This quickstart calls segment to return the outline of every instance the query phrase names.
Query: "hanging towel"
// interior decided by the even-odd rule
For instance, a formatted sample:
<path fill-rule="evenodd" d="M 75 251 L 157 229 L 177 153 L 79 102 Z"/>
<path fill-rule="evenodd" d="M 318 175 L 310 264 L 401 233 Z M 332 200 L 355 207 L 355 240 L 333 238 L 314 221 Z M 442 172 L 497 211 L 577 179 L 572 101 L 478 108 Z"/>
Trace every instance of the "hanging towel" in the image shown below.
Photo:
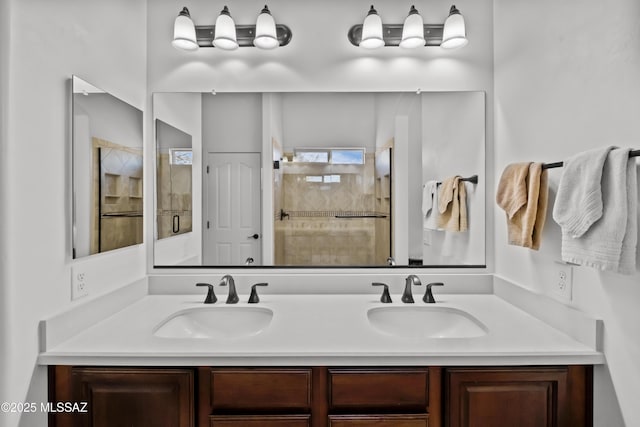
<path fill-rule="evenodd" d="M 423 229 L 436 230 L 438 229 L 437 223 L 438 213 L 438 208 L 434 209 L 438 204 L 437 199 L 438 201 L 437 181 L 431 180 L 425 183 L 423 187 L 422 212 L 423 214 Z"/>
<path fill-rule="evenodd" d="M 637 171 L 636 161 L 633 158 L 628 160 L 627 167 L 627 180 L 626 184 L 627 196 L 627 224 L 624 238 L 623 239 L 621 257 L 618 272 L 625 274 L 634 274 L 636 271 L 636 258 L 638 238 L 638 194 Z"/>
<path fill-rule="evenodd" d="M 629 209 L 627 190 L 628 185 L 627 177 L 629 158 L 629 149 L 617 149 L 610 151 L 605 161 L 601 176 L 597 180 L 602 182 L 601 189 L 602 213 L 601 218 L 592 224 L 586 232 L 576 237 L 574 227 L 562 227 L 562 257 L 564 261 L 610 271 L 620 271 L 620 264 L 622 257 L 623 241 L 627 232 Z M 583 187 L 579 186 L 574 190 L 583 191 Z M 573 194 L 569 193 L 569 198 L 574 200 Z M 580 210 L 582 206 L 576 206 L 576 210 Z M 597 199 L 594 195 L 591 200 Z M 570 224 L 575 225 L 576 221 Z M 637 215 L 634 210 L 633 215 Z"/>
<path fill-rule="evenodd" d="M 439 214 L 438 221 L 438 227 L 447 231 L 463 232 L 468 229 L 467 219 L 466 196 L 466 188 L 464 182 L 460 180 L 460 176 L 457 175 L 452 177 L 445 179 L 440 186 L 438 193 L 438 208 Z"/>
<path fill-rule="evenodd" d="M 508 244 L 525 247 L 536 250 L 540 247 L 542 231 L 546 220 L 546 213 L 548 201 L 548 187 L 546 170 L 542 170 L 542 163 L 525 162 L 508 165 L 503 172 L 498 187 L 496 198 L 497 204 L 506 212 L 508 232 Z"/>
<path fill-rule="evenodd" d="M 603 214 L 603 206 L 601 184 L 604 163 L 609 152 L 613 147 L 609 146 L 580 153 L 564 161 L 563 169 L 559 184 L 553 211 L 553 218 L 561 227 L 563 232 L 575 238 L 584 234 Z"/>
<path fill-rule="evenodd" d="M 526 204 L 527 200 L 527 185 L 526 181 L 529 171 L 530 162 L 524 162 L 522 163 L 515 163 L 507 165 L 503 172 L 497 189 L 496 200 L 497 204 L 506 212 L 508 218 L 512 218 L 516 212 Z"/>

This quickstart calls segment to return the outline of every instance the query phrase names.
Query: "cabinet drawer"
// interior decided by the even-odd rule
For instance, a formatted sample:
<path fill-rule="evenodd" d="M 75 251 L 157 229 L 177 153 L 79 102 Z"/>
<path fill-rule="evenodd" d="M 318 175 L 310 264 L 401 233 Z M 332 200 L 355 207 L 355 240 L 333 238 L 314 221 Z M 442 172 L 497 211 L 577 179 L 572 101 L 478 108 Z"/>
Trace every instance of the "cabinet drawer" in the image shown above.
<path fill-rule="evenodd" d="M 211 369 L 211 406 L 213 410 L 267 410 L 271 411 L 286 410 L 309 410 L 311 405 L 311 369 L 250 369 L 225 369 Z"/>
<path fill-rule="evenodd" d="M 408 410 L 426 412 L 428 404 L 428 368 L 413 368 L 409 369 L 371 369 L 363 370 L 329 369 L 329 405 L 331 409 L 361 409 L 365 410 L 369 408 L 400 410 Z"/>
<path fill-rule="evenodd" d="M 417 415 L 394 415 L 386 414 L 384 415 L 335 415 L 329 416 L 329 427 L 428 427 L 428 415 L 423 414 Z"/>
<path fill-rule="evenodd" d="M 256 416 L 214 416 L 210 417 L 210 427 L 310 427 L 310 415 L 270 416 L 258 415 Z"/>

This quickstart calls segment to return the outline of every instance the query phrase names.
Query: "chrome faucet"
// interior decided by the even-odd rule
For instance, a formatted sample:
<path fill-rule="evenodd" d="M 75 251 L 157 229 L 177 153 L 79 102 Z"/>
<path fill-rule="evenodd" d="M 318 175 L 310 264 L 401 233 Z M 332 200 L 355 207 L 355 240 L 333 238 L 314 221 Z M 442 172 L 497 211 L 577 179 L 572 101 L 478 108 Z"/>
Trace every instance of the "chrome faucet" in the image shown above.
<path fill-rule="evenodd" d="M 254 263 L 254 259 L 255 258 L 249 257 L 245 260 L 245 265 L 250 265 Z"/>
<path fill-rule="evenodd" d="M 406 279 L 404 292 L 401 298 L 402 302 L 407 303 L 415 303 L 412 295 L 412 288 L 411 290 L 412 285 L 421 285 L 420 279 L 415 275 L 409 275 Z"/>
<path fill-rule="evenodd" d="M 239 299 L 237 294 L 234 280 L 230 274 L 223 276 L 219 285 L 222 286 L 228 286 L 229 288 L 228 296 L 225 304 L 234 304 L 238 303 Z"/>

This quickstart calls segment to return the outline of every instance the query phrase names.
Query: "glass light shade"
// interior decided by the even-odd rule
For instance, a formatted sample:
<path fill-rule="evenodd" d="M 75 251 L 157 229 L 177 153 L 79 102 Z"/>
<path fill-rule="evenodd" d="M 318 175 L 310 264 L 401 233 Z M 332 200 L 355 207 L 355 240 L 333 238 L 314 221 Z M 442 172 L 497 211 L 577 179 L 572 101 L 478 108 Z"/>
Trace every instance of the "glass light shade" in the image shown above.
<path fill-rule="evenodd" d="M 198 49 L 195 27 L 193 22 L 190 17 L 189 10 L 185 7 L 183 9 L 175 20 L 174 25 L 174 35 L 172 43 L 174 47 L 182 50 L 193 51 Z"/>
<path fill-rule="evenodd" d="M 414 48 L 424 46 L 426 42 L 424 36 L 424 23 L 422 18 L 413 5 L 403 25 L 402 38 L 399 46 L 403 48 Z"/>
<path fill-rule="evenodd" d="M 454 4 L 451 8 L 449 17 L 446 20 L 444 24 L 443 35 L 443 39 L 440 47 L 447 49 L 451 49 L 464 46 L 468 43 L 468 39 L 466 37 L 466 31 L 464 19 Z"/>
<path fill-rule="evenodd" d="M 238 48 L 235 23 L 228 10 L 227 6 L 225 6 L 215 22 L 215 29 L 213 43 L 215 47 L 226 50 L 234 50 Z"/>
<path fill-rule="evenodd" d="M 253 43 L 256 47 L 263 49 L 273 49 L 279 47 L 279 43 L 277 36 L 275 21 L 266 5 L 258 17 L 256 23 L 256 31 Z"/>
<path fill-rule="evenodd" d="M 385 45 L 385 42 L 383 38 L 383 31 L 382 20 L 372 5 L 364 21 L 362 29 L 362 37 L 359 46 L 368 49 L 373 49 L 381 47 Z"/>

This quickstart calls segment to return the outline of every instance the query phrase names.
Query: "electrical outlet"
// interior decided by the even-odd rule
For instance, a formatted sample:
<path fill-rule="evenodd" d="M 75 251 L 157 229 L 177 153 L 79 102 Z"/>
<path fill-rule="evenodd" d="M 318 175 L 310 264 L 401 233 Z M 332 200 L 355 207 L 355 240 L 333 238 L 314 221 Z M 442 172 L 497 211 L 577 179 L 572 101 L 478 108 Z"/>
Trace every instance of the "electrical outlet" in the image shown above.
<path fill-rule="evenodd" d="M 572 301 L 572 277 L 573 275 L 572 266 L 566 263 L 558 261 L 554 261 L 554 274 L 552 280 L 552 293 L 559 299 L 566 302 Z"/>
<path fill-rule="evenodd" d="M 71 271 L 71 299 L 73 300 L 85 296 L 89 294 L 87 279 L 87 275 L 82 268 L 72 266 Z"/>

